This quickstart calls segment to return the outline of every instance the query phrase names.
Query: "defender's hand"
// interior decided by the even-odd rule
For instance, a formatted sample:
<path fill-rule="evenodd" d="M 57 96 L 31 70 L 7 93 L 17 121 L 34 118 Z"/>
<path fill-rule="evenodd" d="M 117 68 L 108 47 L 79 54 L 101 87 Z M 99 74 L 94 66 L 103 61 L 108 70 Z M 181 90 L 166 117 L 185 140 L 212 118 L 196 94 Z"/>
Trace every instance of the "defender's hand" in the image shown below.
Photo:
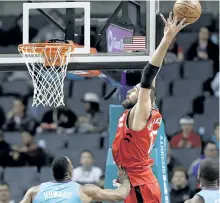
<path fill-rule="evenodd" d="M 171 41 L 177 34 L 177 33 L 188 25 L 190 24 L 188 23 L 184 23 L 186 22 L 186 18 L 184 18 L 179 24 L 176 16 L 173 17 L 172 12 L 170 12 L 169 16 L 170 17 L 166 20 L 162 14 L 160 14 L 161 17 L 165 25 L 164 32 L 164 36 L 168 37 Z"/>
<path fill-rule="evenodd" d="M 128 180 L 129 182 L 129 179 L 125 169 L 122 167 L 118 167 L 118 179 L 121 184 L 124 182 L 122 181 Z"/>

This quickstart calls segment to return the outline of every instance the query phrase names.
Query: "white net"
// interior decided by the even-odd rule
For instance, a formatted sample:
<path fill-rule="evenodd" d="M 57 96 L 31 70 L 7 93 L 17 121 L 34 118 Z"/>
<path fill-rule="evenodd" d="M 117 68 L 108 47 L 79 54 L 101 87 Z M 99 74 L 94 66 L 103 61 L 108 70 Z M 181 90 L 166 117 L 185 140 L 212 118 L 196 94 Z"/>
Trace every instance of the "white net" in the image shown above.
<path fill-rule="evenodd" d="M 58 107 L 64 105 L 64 90 L 63 92 L 64 84 L 64 79 L 66 75 L 67 67 L 72 49 L 72 46 L 53 45 L 47 45 L 43 47 L 33 46 L 35 45 L 27 46 L 23 46 L 19 47 L 19 51 L 25 60 L 29 72 L 31 76 L 33 81 L 34 93 L 33 98 L 33 102 L 32 106 L 39 106 L 41 103 L 43 106 L 47 106 Z"/>

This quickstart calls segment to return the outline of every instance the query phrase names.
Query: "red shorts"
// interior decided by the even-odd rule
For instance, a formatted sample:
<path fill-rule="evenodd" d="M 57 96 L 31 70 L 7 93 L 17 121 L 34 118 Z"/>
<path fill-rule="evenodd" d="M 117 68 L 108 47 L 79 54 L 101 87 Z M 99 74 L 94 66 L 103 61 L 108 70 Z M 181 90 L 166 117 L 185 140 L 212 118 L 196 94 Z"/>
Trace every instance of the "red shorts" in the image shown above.
<path fill-rule="evenodd" d="M 158 182 L 154 182 L 156 183 L 149 183 L 149 184 L 132 187 L 130 193 L 124 202 L 125 203 L 161 203 L 161 198 L 160 187 Z"/>

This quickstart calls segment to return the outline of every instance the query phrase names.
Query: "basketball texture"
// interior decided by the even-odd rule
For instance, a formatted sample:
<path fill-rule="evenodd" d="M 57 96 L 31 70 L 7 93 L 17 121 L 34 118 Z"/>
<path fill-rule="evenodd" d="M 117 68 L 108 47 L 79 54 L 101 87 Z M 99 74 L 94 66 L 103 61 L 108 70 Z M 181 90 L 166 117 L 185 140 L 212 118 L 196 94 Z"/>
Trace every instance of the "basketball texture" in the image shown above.
<path fill-rule="evenodd" d="M 200 18 L 202 10 L 201 7 L 201 5 L 198 0 L 177 0 L 174 5 L 173 11 L 175 16 L 177 16 L 178 20 L 179 21 L 180 21 L 184 18 L 186 18 L 186 22 L 189 23 L 193 23 L 197 21 Z"/>

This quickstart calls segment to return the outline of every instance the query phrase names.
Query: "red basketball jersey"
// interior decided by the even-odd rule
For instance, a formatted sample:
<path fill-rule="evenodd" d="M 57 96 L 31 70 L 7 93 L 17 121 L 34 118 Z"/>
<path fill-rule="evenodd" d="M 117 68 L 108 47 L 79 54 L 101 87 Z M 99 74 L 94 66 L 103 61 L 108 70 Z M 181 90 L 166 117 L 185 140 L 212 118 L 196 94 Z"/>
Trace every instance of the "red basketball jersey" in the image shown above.
<path fill-rule="evenodd" d="M 112 146 L 113 156 L 114 160 L 118 166 L 125 167 L 131 182 L 132 186 L 142 185 L 144 184 L 151 183 L 157 181 L 155 177 L 152 172 L 151 167 L 149 167 L 153 165 L 153 160 L 149 157 L 154 144 L 156 138 L 157 132 L 160 126 L 162 119 L 162 117 L 158 110 L 152 108 L 151 116 L 148 122 L 143 130 L 139 131 L 133 131 L 127 127 L 127 117 L 129 113 L 129 110 L 126 110 L 119 119 L 117 133 Z"/>

